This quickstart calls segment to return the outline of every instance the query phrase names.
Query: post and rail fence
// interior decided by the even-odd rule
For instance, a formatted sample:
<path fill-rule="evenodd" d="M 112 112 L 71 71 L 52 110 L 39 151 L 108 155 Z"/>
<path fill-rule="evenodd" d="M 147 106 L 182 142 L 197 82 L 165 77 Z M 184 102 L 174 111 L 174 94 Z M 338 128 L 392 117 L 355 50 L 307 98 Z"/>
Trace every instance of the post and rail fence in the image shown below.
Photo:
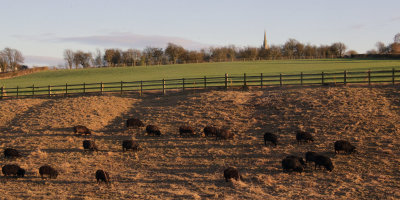
<path fill-rule="evenodd" d="M 34 85 L 26 87 L 17 86 L 14 88 L 7 88 L 3 85 L 0 89 L 0 99 L 27 97 L 65 95 L 95 93 L 118 93 L 122 94 L 135 92 L 142 96 L 145 91 L 161 91 L 164 95 L 168 90 L 183 91 L 187 89 L 197 89 L 218 88 L 241 87 L 246 88 L 250 86 L 264 88 L 268 86 L 303 85 L 317 85 L 362 84 L 385 83 L 394 84 L 400 81 L 400 69 L 393 68 L 384 70 L 352 71 L 332 72 L 310 73 L 287 74 L 267 75 L 262 73 L 258 74 L 250 74 L 236 75 L 226 74 L 223 76 L 207 76 L 196 78 L 165 79 L 159 80 L 135 81 L 127 82 L 123 81 L 117 82 L 109 82 L 74 84 L 56 85 L 38 86 Z"/>

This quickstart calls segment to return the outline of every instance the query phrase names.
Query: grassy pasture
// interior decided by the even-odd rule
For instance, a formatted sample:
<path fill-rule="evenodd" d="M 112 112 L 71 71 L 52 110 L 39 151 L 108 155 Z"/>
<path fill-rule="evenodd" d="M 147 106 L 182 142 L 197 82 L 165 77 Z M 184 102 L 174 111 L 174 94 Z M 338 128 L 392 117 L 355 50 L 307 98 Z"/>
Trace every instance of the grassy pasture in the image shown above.
<path fill-rule="evenodd" d="M 128 67 L 106 68 L 76 69 L 78 70 L 54 70 L 36 73 L 24 76 L 8 79 L 0 80 L 0 86 L 6 86 L 7 88 L 32 86 L 33 83 L 37 86 L 73 84 L 108 82 L 130 81 L 151 80 L 156 80 L 176 78 L 184 78 L 210 76 L 222 76 L 226 73 L 231 74 L 241 74 L 246 73 L 250 75 L 255 74 L 263 73 L 267 75 L 272 75 L 281 73 L 285 74 L 321 72 L 322 71 L 327 72 L 349 70 L 383 69 L 386 68 L 400 67 L 400 60 L 364 60 L 342 59 L 324 60 L 290 60 L 268 61 L 242 62 L 203 63 L 195 64 L 164 65 L 160 66 L 146 66 Z"/>

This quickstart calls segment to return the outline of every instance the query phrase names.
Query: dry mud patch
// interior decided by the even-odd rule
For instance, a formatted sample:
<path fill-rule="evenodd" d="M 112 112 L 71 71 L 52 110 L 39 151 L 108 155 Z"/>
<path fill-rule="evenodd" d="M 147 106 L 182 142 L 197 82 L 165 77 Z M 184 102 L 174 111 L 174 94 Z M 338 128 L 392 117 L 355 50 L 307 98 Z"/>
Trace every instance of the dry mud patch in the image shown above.
<path fill-rule="evenodd" d="M 354 199 L 400 199 L 399 187 L 400 145 L 399 135 L 400 127 L 399 88 L 395 86 L 369 87 L 356 86 L 352 87 L 316 87 L 272 88 L 250 91 L 210 91 L 177 93 L 164 96 L 150 95 L 142 97 L 105 95 L 47 99 L 23 99 L 0 101 L 0 148 L 13 147 L 21 150 L 25 157 L 10 161 L 0 157 L 1 165 L 16 163 L 27 170 L 26 177 L 17 179 L 0 177 L 0 192 L 5 199 L 25 198 L 36 199 L 129 199 L 133 198 L 148 199 Z M 331 173 L 309 167 L 301 174 L 282 173 L 281 160 L 286 156 L 292 154 L 303 156 L 306 151 L 318 151 L 331 157 L 335 168 Z M 164 136 L 158 137 L 145 136 L 144 129 L 128 130 L 124 127 L 127 117 L 138 117 L 146 123 L 159 126 Z M 234 140 L 220 141 L 202 136 L 202 129 L 207 125 L 214 125 L 228 128 L 237 135 Z M 348 140 L 356 145 L 359 152 L 353 155 L 334 155 L 333 142 L 340 139 Z M 44 164 L 50 164 L 60 171 L 60 177 L 52 180 L 40 180 L 37 169 Z M 236 166 L 244 177 L 243 181 L 224 182 L 222 171 L 229 166 Z M 298 145 L 295 141 L 295 131 L 300 129 L 311 131 L 317 140 L 313 143 Z M 133 138 L 141 144 L 143 150 L 136 152 L 121 152 L 121 140 Z M 94 174 L 97 169 L 103 169 L 110 172 L 112 182 L 110 186 L 96 184 Z M 262 136 L 267 130 L 279 135 L 278 147 L 264 146 Z M 74 136 L 71 127 L 82 123 L 94 131 L 92 136 Z M 178 127 L 185 124 L 194 127 L 198 137 L 179 137 Z M 94 139 L 100 148 L 99 152 L 83 152 L 82 143 L 83 139 Z"/>

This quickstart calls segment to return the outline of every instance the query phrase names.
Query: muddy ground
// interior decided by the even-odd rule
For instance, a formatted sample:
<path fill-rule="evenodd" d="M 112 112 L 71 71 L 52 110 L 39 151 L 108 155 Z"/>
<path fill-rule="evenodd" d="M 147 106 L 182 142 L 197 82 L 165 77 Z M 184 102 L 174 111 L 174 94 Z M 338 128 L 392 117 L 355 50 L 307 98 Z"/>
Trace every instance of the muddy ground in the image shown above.
<path fill-rule="evenodd" d="M 336 87 L 294 87 L 255 89 L 247 91 L 190 91 L 165 95 L 149 94 L 142 97 L 134 95 L 113 95 L 1 100 L 0 105 L 0 149 L 11 147 L 21 151 L 24 157 L 10 160 L 0 156 L 0 165 L 17 164 L 28 171 L 24 178 L 10 178 L 0 177 L 0 195 L 2 199 L 196 199 L 400 199 L 400 86 L 340 86 Z M 335 167 L 333 171 L 316 170 L 310 165 L 302 174 L 282 172 L 281 161 L 287 155 L 303 156 L 306 151 L 316 151 L 331 157 Z M 158 137 L 144 135 L 144 129 L 132 130 L 125 129 L 125 120 L 130 117 L 140 118 L 145 123 L 159 126 L 163 135 Z M 236 136 L 234 140 L 223 141 L 203 137 L 202 130 L 207 124 L 229 128 Z M 348 140 L 357 147 L 358 153 L 349 155 L 334 155 L 333 142 L 340 139 Z M 47 163 L 61 172 L 57 179 L 41 180 L 37 168 Z M 229 166 L 237 167 L 244 177 L 242 181 L 225 182 L 222 171 Z M 295 140 L 296 130 L 311 131 L 316 142 L 298 145 Z M 143 149 L 138 152 L 122 152 L 121 141 L 130 138 L 137 140 Z M 97 184 L 94 175 L 97 168 L 109 171 L 112 185 Z M 263 135 L 267 130 L 279 135 L 278 147 L 264 146 Z M 75 136 L 71 127 L 78 124 L 85 125 L 94 131 L 91 136 Z M 179 125 L 191 125 L 199 136 L 191 137 L 180 137 L 178 131 Z M 82 141 L 86 139 L 94 139 L 101 150 L 93 153 L 83 151 Z"/>

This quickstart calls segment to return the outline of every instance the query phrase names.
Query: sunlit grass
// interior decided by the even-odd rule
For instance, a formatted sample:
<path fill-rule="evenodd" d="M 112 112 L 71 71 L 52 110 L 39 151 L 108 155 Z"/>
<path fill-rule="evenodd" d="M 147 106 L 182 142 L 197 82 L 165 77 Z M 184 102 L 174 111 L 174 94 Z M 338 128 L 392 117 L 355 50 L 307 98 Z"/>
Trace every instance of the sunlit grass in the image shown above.
<path fill-rule="evenodd" d="M 228 62 L 208 63 L 186 64 L 151 66 L 122 67 L 110 68 L 97 68 L 70 70 L 52 70 L 9 79 L 0 80 L 0 86 L 5 86 L 9 88 L 18 86 L 22 87 L 36 85 L 34 86 L 62 85 L 66 83 L 71 84 L 110 82 L 152 80 L 156 80 L 176 78 L 185 78 L 211 76 L 222 76 L 226 73 L 233 75 L 246 73 L 250 75 L 263 73 L 266 75 L 272 75 L 281 73 L 286 74 L 298 73 L 302 72 L 306 73 L 315 72 L 324 72 L 348 70 L 362 70 L 400 67 L 400 60 L 364 60 L 342 59 L 326 59 L 322 60 L 288 60 L 266 61 L 242 62 Z"/>

